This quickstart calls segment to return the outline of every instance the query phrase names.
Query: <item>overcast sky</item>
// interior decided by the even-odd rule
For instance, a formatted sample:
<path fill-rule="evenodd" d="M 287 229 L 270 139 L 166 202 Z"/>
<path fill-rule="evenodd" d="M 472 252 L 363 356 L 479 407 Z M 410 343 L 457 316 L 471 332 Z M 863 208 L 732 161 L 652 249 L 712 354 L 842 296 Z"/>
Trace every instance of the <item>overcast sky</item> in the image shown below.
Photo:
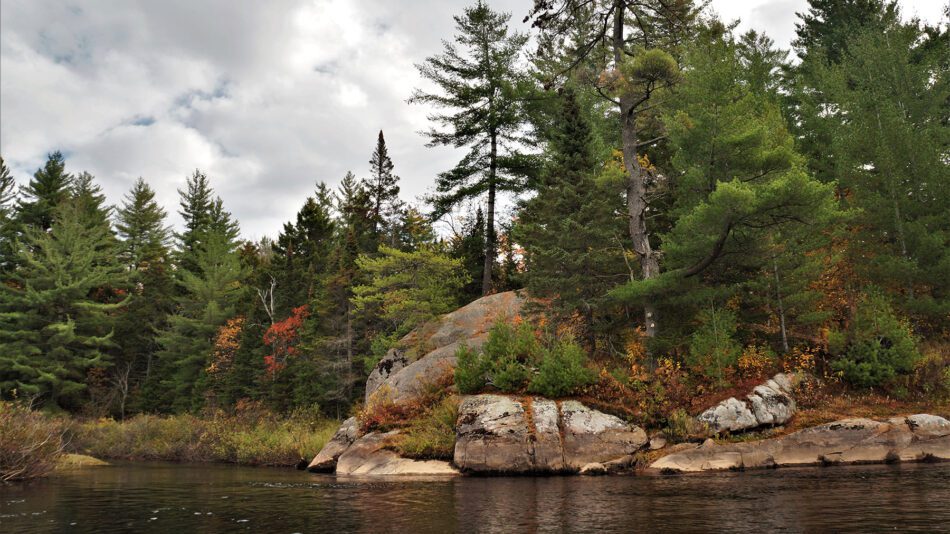
<path fill-rule="evenodd" d="M 138 175 L 154 186 L 174 225 L 179 223 L 176 191 L 196 167 L 205 171 L 228 209 L 239 219 L 245 238 L 275 235 L 284 221 L 291 219 L 318 180 L 336 185 L 348 169 L 364 177 L 378 130 L 384 129 L 405 199 L 412 201 L 430 189 L 434 176 L 454 163 L 451 150 L 428 149 L 418 131 L 426 127 L 425 110 L 404 101 L 421 82 L 413 65 L 441 49 L 440 40 L 454 34 L 452 16 L 472 2 L 468 0 L 247 0 L 0 0 L 0 151 L 20 183 L 25 183 L 51 150 L 63 151 L 69 172 L 85 170 L 96 175 L 111 203 L 118 203 Z M 794 33 L 795 12 L 805 10 L 806 0 L 713 0 L 713 8 L 726 19 L 742 19 L 741 30 L 752 26 L 769 34 L 781 46 L 787 46 Z M 902 0 L 905 13 L 933 21 L 940 19 L 943 0 Z M 489 0 L 492 7 L 513 13 L 512 27 L 527 32 L 521 21 L 533 0 Z"/>

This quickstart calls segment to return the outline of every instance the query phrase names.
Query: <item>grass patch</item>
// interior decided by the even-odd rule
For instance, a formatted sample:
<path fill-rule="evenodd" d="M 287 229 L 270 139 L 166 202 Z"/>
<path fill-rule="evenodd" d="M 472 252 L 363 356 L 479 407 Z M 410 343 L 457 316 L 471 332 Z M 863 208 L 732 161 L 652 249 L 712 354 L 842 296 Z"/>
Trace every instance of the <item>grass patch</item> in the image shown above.
<path fill-rule="evenodd" d="M 248 465 L 295 466 L 300 460 L 312 458 L 332 436 L 338 426 L 338 422 L 310 417 L 301 412 L 283 418 L 267 412 L 256 413 L 252 416 L 219 412 L 209 417 L 201 418 L 190 415 L 157 416 L 141 415 L 122 421 L 103 419 L 77 423 L 73 430 L 72 449 L 95 457 L 134 460 L 155 460 L 193 462 L 224 462 Z"/>
<path fill-rule="evenodd" d="M 453 456 L 456 437 L 455 426 L 458 414 L 459 398 L 453 395 L 445 398 L 425 415 L 412 421 L 400 436 L 395 446 L 396 450 L 404 457 L 417 458 L 451 460 Z"/>

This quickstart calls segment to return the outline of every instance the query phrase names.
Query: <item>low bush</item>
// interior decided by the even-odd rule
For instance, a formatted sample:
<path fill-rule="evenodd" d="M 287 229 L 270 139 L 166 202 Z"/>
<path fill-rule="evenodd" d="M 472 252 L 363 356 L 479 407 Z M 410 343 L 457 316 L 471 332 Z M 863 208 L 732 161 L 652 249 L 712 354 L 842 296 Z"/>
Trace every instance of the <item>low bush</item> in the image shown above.
<path fill-rule="evenodd" d="M 29 406 L 8 402 L 0 402 L 0 481 L 25 480 L 45 476 L 54 469 L 63 452 L 66 423 L 61 419 L 53 418 L 32 410 Z"/>
<path fill-rule="evenodd" d="M 548 397 L 560 397 L 572 394 L 595 382 L 596 374 L 587 365 L 587 355 L 581 347 L 572 341 L 566 340 L 557 340 L 543 355 L 537 374 L 531 380 L 528 391 Z"/>
<path fill-rule="evenodd" d="M 735 368 L 742 350 L 741 346 L 735 339 L 737 328 L 737 317 L 731 310 L 713 308 L 702 311 L 699 316 L 700 326 L 693 334 L 690 341 L 687 362 L 694 372 L 708 378 L 712 379 L 715 385 L 720 388 L 728 387 L 728 375 L 730 370 Z"/>
<path fill-rule="evenodd" d="M 898 317 L 885 296 L 878 292 L 872 291 L 864 295 L 858 304 L 853 321 L 846 335 L 837 334 L 829 337 L 834 341 L 829 348 L 838 352 L 831 364 L 832 369 L 841 373 L 843 378 L 853 385 L 861 387 L 873 387 L 886 385 L 899 375 L 910 375 L 921 356 L 909 325 Z"/>
<path fill-rule="evenodd" d="M 488 339 L 480 351 L 462 345 L 456 352 L 457 366 L 455 373 L 455 383 L 461 393 L 476 393 L 487 388 L 503 392 L 516 393 L 527 391 L 550 397 L 560 397 L 578 393 L 582 388 L 596 382 L 596 374 L 587 365 L 587 356 L 584 350 L 570 338 L 549 338 L 541 341 L 527 322 L 514 326 L 505 322 L 498 322 L 490 329 Z"/>
<path fill-rule="evenodd" d="M 423 416 L 412 421 L 401 436 L 397 443 L 396 448 L 402 456 L 412 458 L 451 460 L 453 456 L 456 436 L 455 428 L 458 412 L 459 398 L 453 395 L 445 398 L 430 411 Z"/>

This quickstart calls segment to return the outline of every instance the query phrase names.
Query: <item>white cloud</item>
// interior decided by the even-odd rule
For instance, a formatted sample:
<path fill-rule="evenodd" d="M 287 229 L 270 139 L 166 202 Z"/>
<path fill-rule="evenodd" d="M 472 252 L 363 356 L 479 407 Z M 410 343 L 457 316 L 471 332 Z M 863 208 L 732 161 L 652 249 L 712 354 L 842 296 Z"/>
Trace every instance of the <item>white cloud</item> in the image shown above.
<path fill-rule="evenodd" d="M 417 131 L 427 126 L 425 108 L 404 103 L 421 81 L 413 65 L 441 49 L 441 41 L 454 33 L 453 18 L 469 0 L 415 0 L 409 3 L 386 0 L 160 0 L 3 0 L 0 4 L 0 151 L 23 183 L 51 150 L 64 150 L 70 171 L 88 170 L 98 177 L 111 202 L 118 202 L 137 176 L 146 177 L 177 224 L 177 190 L 196 167 L 205 171 L 248 237 L 272 235 L 294 214 L 318 180 L 336 184 L 348 169 L 363 176 L 379 130 L 384 129 L 405 199 L 410 200 L 429 189 L 436 174 L 452 165 L 457 153 L 450 149 L 428 149 Z M 725 17 L 744 17 L 751 25 L 786 37 L 794 27 L 788 11 L 805 0 L 713 1 Z M 527 31 L 521 20 L 533 3 L 529 0 L 492 0 L 494 8 L 512 12 L 512 27 Z"/>

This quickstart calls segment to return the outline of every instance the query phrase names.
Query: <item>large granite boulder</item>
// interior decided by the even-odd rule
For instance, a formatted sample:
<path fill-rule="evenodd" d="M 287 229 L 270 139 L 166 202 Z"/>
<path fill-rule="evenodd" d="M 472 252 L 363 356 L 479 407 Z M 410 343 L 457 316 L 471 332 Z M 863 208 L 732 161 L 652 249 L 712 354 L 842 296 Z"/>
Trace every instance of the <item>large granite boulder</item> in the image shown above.
<path fill-rule="evenodd" d="M 410 363 L 403 350 L 396 348 L 389 350 L 386 354 L 374 368 L 368 376 L 365 388 L 365 397 L 364 402 L 368 403 L 372 394 L 378 390 L 392 375 L 397 373 L 410 364 Z"/>
<path fill-rule="evenodd" d="M 356 417 L 350 417 L 342 423 L 340 427 L 306 468 L 313 472 L 331 472 L 335 469 L 338 459 L 342 453 L 346 451 L 357 438 L 359 430 L 359 424 Z"/>
<path fill-rule="evenodd" d="M 512 319 L 521 312 L 525 299 L 516 292 L 510 291 L 484 297 L 426 324 L 409 333 L 397 343 L 397 347 L 389 352 L 372 371 L 366 385 L 365 401 L 368 405 L 376 392 L 384 393 L 394 402 L 408 399 L 419 392 L 425 385 L 437 383 L 456 366 L 455 354 L 459 346 L 464 344 L 470 347 L 480 347 L 488 337 L 488 331 L 496 321 L 507 318 Z"/>
<path fill-rule="evenodd" d="M 415 460 L 401 457 L 394 451 L 389 449 L 392 440 L 399 432 L 398 430 L 385 433 L 379 433 L 373 432 L 365 435 L 354 442 L 339 458 L 336 465 L 336 475 L 372 475 L 376 476 L 399 475 L 432 476 L 459 475 L 458 470 L 454 469 L 448 462 L 435 460 Z"/>
<path fill-rule="evenodd" d="M 790 421 L 797 409 L 792 395 L 795 378 L 780 372 L 769 380 L 755 387 L 752 392 L 743 401 L 732 397 L 702 412 L 697 418 L 701 422 L 706 424 L 713 433 L 728 432 L 740 432 L 764 426 L 782 425 Z"/>
<path fill-rule="evenodd" d="M 617 418 L 589 408 L 576 401 L 557 402 L 540 398 L 519 399 L 502 395 L 483 394 L 464 397 L 459 408 L 454 464 L 463 471 L 473 473 L 552 473 L 579 472 L 585 465 L 614 461 L 639 451 L 648 441 L 644 431 Z"/>
<path fill-rule="evenodd" d="M 679 472 L 795 466 L 870 463 L 887 463 L 901 461 L 950 460 L 950 422 L 939 416 L 921 414 L 905 418 L 897 417 L 884 422 L 859 418 L 842 420 L 802 430 L 782 437 L 754 442 L 717 444 L 710 440 L 699 446 L 694 446 L 660 458 L 649 467 L 654 470 Z"/>

